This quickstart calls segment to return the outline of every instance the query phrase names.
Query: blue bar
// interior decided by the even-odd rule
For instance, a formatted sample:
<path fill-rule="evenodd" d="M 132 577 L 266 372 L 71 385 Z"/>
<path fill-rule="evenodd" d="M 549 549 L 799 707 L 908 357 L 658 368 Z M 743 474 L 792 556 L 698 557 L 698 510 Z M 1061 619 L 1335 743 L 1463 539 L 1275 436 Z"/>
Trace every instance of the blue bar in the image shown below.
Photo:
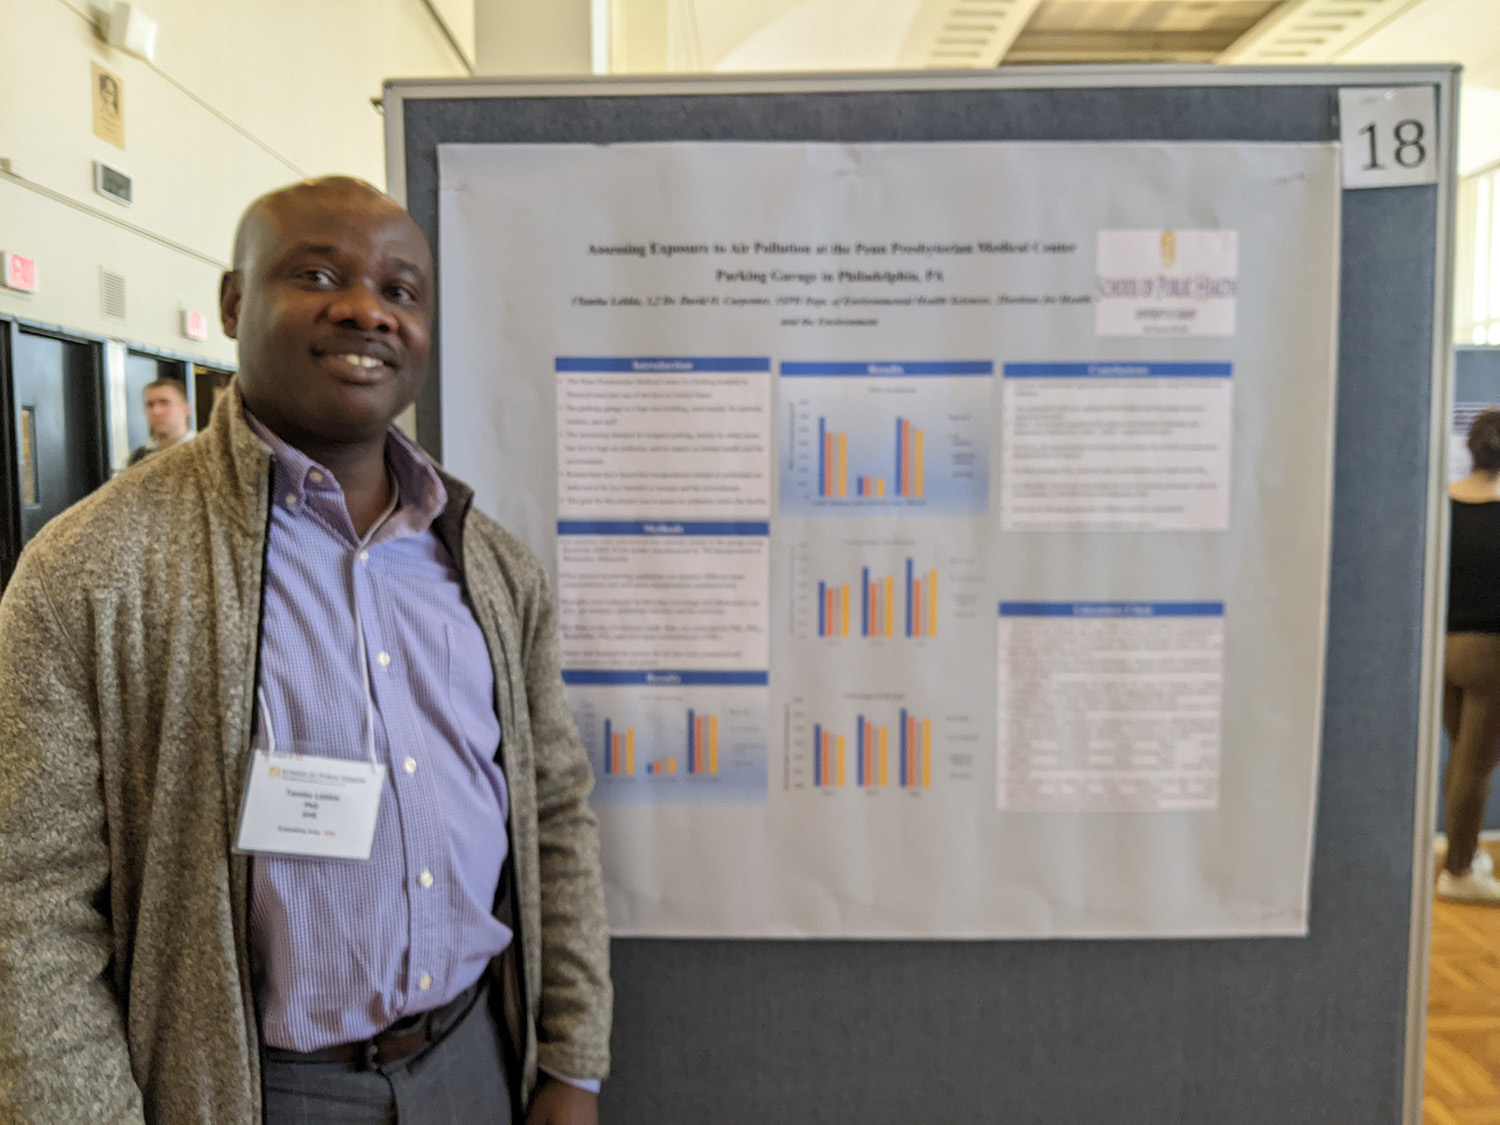
<path fill-rule="evenodd" d="M 769 523 L 753 521 L 605 521 L 566 520 L 557 523 L 557 532 L 561 535 L 647 536 L 656 537 L 709 536 L 764 536 L 769 534 Z"/>
<path fill-rule="evenodd" d="M 695 716 L 693 709 L 688 709 L 687 714 L 687 724 L 688 736 L 687 745 L 688 773 L 697 773 L 695 730 L 694 720 Z"/>
<path fill-rule="evenodd" d="M 818 586 L 818 637 L 827 637 L 826 606 L 826 590 L 824 581 L 819 581 Z"/>
<path fill-rule="evenodd" d="M 820 415 L 818 425 L 819 490 L 819 495 L 826 497 L 828 493 L 827 485 L 828 481 L 826 459 L 826 418 Z"/>
<path fill-rule="evenodd" d="M 820 724 L 814 724 L 814 773 L 815 787 L 823 786 L 822 769 L 822 729 Z"/>
<path fill-rule="evenodd" d="M 864 743 L 865 725 L 862 714 L 857 719 L 856 749 L 858 785 L 863 788 L 866 784 L 865 769 L 865 747 Z"/>
<path fill-rule="evenodd" d="M 555 372 L 769 372 L 772 368 L 768 357 L 555 357 Z"/>
<path fill-rule="evenodd" d="M 904 708 L 899 711 L 900 731 L 900 756 L 901 760 L 900 773 L 900 783 L 903 788 L 908 787 L 907 750 L 907 712 Z"/>
<path fill-rule="evenodd" d="M 994 364 L 990 361 L 921 361 L 915 362 L 893 361 L 859 362 L 784 362 L 779 366 L 782 377 L 833 376 L 881 377 L 945 376 L 993 376 Z"/>
<path fill-rule="evenodd" d="M 580 686 L 768 686 L 768 672 L 762 671 L 625 670 L 572 669 L 561 672 L 564 684 Z"/>
<path fill-rule="evenodd" d="M 861 570 L 862 578 L 861 584 L 862 588 L 862 636 L 868 637 L 870 633 L 870 619 L 869 568 L 865 567 Z"/>
<path fill-rule="evenodd" d="M 612 734 L 612 725 L 610 720 L 606 719 L 604 725 L 605 763 L 605 770 L 606 774 L 614 772 Z"/>
<path fill-rule="evenodd" d="M 895 422 L 895 457 L 894 488 L 895 494 L 900 497 L 903 493 L 902 480 L 903 450 L 903 430 L 902 419 L 898 416 Z"/>
<path fill-rule="evenodd" d="M 909 557 L 906 561 L 905 634 L 909 639 L 913 634 L 913 560 Z"/>
<path fill-rule="evenodd" d="M 1091 602 L 1069 603 L 1035 602 L 1000 602 L 999 607 L 1000 616 L 1009 617 L 1129 618 L 1176 617 L 1223 617 L 1225 612 L 1224 602 Z"/>
<path fill-rule="evenodd" d="M 1124 362 L 1095 362 L 1091 363 L 1006 363 L 1003 368 L 1004 378 L 1043 378 L 1052 377 L 1125 378 L 1204 377 L 1227 378 L 1232 377 L 1232 364 L 1216 362 L 1160 362 L 1146 363 Z"/>

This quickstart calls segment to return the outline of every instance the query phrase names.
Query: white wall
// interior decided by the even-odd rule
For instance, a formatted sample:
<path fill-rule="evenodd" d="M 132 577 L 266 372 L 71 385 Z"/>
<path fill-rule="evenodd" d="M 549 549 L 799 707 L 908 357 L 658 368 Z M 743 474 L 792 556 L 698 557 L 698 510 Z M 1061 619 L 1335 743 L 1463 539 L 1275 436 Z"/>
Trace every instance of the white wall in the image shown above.
<path fill-rule="evenodd" d="M 94 34 L 88 0 L 0 0 L 0 155 L 12 171 L 0 171 L 0 248 L 38 259 L 41 290 L 32 296 L 0 288 L 0 315 L 31 319 L 233 366 L 233 343 L 218 333 L 216 308 L 219 274 L 227 267 L 234 225 L 246 204 L 265 190 L 312 175 L 346 172 L 384 186 L 383 119 L 371 103 L 388 77 L 450 77 L 468 73 L 467 63 L 424 0 L 143 0 L 141 5 L 160 25 L 155 62 L 147 63 L 108 46 Z M 91 61 L 117 73 L 124 83 L 125 151 L 92 135 Z M 92 191 L 94 160 L 101 160 L 134 178 L 134 204 L 126 208 Z M 100 267 L 126 277 L 128 316 L 122 321 L 102 315 Z M 193 343 L 180 334 L 180 311 L 184 306 L 210 314 L 210 339 Z"/>

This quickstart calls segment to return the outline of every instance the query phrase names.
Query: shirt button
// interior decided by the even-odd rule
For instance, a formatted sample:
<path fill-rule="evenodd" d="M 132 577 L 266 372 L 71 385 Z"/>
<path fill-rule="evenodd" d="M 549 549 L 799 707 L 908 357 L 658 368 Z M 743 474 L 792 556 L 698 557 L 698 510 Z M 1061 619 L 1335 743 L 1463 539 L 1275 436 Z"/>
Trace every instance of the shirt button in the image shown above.
<path fill-rule="evenodd" d="M 381 667 L 388 667 L 391 663 L 392 658 L 388 653 L 382 651 L 377 656 L 377 661 Z"/>
<path fill-rule="evenodd" d="M 409 774 L 414 774 L 417 769 L 417 761 L 411 757 L 406 757 L 403 763 L 404 770 Z"/>
<path fill-rule="evenodd" d="M 298 503 L 298 496 L 294 493 L 287 493 L 284 499 L 285 503 L 288 507 L 295 508 Z"/>
<path fill-rule="evenodd" d="M 361 551 L 358 556 L 358 561 L 363 564 L 367 564 L 369 560 L 369 555 L 368 551 Z"/>
<path fill-rule="evenodd" d="M 432 978 L 430 974 L 424 973 L 418 981 L 419 988 L 424 991 L 428 990 L 432 984 Z"/>
<path fill-rule="evenodd" d="M 318 484 L 323 482 L 323 476 L 318 470 L 311 470 L 308 475 L 311 482 Z"/>
<path fill-rule="evenodd" d="M 434 881 L 432 873 L 428 870 L 424 870 L 420 875 L 418 881 L 423 888 L 431 887 Z"/>

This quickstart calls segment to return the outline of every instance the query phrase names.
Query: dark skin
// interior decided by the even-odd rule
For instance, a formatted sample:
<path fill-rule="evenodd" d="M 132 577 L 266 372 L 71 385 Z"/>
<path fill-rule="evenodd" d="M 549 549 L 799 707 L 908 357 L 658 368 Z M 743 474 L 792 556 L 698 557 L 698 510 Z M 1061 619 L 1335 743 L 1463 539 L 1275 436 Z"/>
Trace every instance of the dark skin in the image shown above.
<path fill-rule="evenodd" d="M 240 371 L 237 376 L 247 408 L 272 432 L 332 472 L 342 489 L 352 525 L 361 539 L 394 499 L 385 461 L 386 433 L 393 420 L 412 403 L 426 380 L 434 299 L 431 252 L 421 231 L 401 207 L 366 183 L 346 178 L 328 178 L 294 186 L 261 198 L 248 209 L 236 237 L 234 269 L 223 276 L 219 301 L 224 333 L 239 342 Z M 544 1075 L 526 1118 L 526 1125 L 598 1125 L 597 1096 Z"/>

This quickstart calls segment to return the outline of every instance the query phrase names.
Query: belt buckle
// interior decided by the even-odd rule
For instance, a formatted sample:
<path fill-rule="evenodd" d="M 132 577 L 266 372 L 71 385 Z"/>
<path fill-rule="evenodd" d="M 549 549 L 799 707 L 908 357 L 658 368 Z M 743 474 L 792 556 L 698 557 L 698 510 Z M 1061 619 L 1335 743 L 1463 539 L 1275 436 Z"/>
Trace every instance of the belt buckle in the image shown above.
<path fill-rule="evenodd" d="M 380 1066 L 379 1045 L 373 1037 L 359 1045 L 361 1054 L 361 1070 L 370 1071 L 376 1070 Z"/>

